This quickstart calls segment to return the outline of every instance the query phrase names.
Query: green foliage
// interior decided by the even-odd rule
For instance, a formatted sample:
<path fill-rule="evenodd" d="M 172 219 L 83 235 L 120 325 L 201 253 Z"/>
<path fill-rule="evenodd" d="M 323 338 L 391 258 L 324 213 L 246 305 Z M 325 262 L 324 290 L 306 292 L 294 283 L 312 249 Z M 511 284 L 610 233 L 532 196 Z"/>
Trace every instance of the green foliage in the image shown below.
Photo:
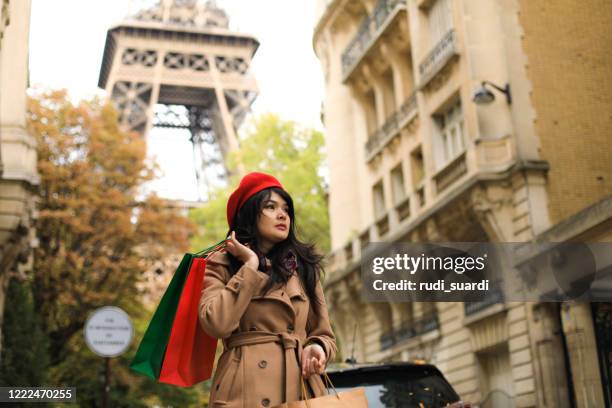
<path fill-rule="evenodd" d="M 256 119 L 240 141 L 240 149 L 232 154 L 229 160 L 230 168 L 236 170 L 241 162 L 245 172 L 258 171 L 269 173 L 277 177 L 294 200 L 298 236 L 303 240 L 316 243 L 320 252 L 327 252 L 330 246 L 328 213 L 325 192 L 324 178 L 320 175 L 324 159 L 322 151 L 324 143 L 323 135 L 317 131 L 300 127 L 297 123 L 283 120 L 273 114 L 266 114 Z M 191 220 L 198 226 L 199 231 L 191 241 L 193 250 L 203 249 L 221 240 L 228 229 L 226 218 L 226 205 L 229 195 L 238 183 L 240 175 L 230 179 L 230 187 L 214 191 L 206 205 L 192 211 L 190 215 Z"/>
<path fill-rule="evenodd" d="M 2 355 L 0 363 L 0 385 L 5 386 L 39 386 L 47 383 L 46 371 L 49 359 L 47 352 L 47 341 L 41 327 L 40 319 L 35 312 L 30 285 L 26 282 L 22 283 L 13 278 L 8 285 L 5 302 L 6 307 L 3 324 Z"/>

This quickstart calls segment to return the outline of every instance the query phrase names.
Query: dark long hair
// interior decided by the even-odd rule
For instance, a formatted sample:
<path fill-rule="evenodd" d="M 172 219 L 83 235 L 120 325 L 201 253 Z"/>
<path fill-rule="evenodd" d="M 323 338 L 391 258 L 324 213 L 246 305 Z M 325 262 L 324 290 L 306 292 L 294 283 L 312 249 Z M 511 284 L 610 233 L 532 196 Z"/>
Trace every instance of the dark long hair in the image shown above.
<path fill-rule="evenodd" d="M 228 234 L 235 230 L 237 240 L 243 244 L 247 244 L 257 255 L 259 259 L 259 270 L 266 271 L 266 257 L 270 260 L 271 266 L 269 273 L 270 278 L 262 290 L 263 294 L 279 283 L 286 283 L 292 274 L 291 262 L 297 262 L 298 274 L 304 286 L 315 314 L 319 315 L 319 307 L 322 302 L 316 295 L 315 289 L 317 282 L 324 274 L 322 263 L 323 257 L 315 251 L 314 244 L 301 242 L 296 235 L 296 222 L 293 201 L 290 195 L 282 189 L 275 187 L 270 187 L 255 194 L 247 200 L 237 213 Z M 274 191 L 285 200 L 288 206 L 288 212 L 290 219 L 289 235 L 286 239 L 277 243 L 265 256 L 259 249 L 260 236 L 257 229 L 257 222 L 265 203 L 270 197 Z M 241 268 L 243 263 L 227 251 L 230 264 L 229 272 L 232 277 Z"/>

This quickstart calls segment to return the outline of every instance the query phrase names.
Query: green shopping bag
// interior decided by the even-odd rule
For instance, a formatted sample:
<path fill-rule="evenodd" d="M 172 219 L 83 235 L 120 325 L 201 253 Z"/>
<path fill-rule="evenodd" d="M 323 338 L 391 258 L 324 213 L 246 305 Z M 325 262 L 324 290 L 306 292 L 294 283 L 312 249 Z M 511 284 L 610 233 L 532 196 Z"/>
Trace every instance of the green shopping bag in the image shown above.
<path fill-rule="evenodd" d="M 171 332 L 182 293 L 194 258 L 206 256 L 225 247 L 225 239 L 204 250 L 194 254 L 188 253 L 184 255 L 152 318 L 134 357 L 130 365 L 131 369 L 139 373 L 156 380 L 159 378 Z"/>
<path fill-rule="evenodd" d="M 161 370 L 163 359 L 181 294 L 194 255 L 187 253 L 183 257 L 173 277 L 156 310 L 142 339 L 135 356 L 130 365 L 133 370 L 153 379 L 157 379 Z"/>

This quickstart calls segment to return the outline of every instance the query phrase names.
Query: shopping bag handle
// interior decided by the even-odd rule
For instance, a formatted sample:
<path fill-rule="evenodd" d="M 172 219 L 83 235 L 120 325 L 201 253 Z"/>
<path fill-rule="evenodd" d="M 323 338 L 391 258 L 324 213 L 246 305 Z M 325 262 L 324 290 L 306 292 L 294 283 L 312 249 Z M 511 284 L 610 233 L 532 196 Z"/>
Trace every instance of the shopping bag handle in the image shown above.
<path fill-rule="evenodd" d="M 301 385 L 302 391 L 302 395 L 305 401 L 306 407 L 309 408 L 310 408 L 310 405 L 308 401 L 309 400 L 308 395 L 303 376 L 300 374 Z"/>
<path fill-rule="evenodd" d="M 205 249 L 194 254 L 194 256 L 199 257 L 203 257 L 205 258 L 213 253 L 225 248 L 226 244 L 226 239 L 223 239 L 223 240 Z"/>
<path fill-rule="evenodd" d="M 327 388 L 331 387 L 336 395 L 337 397 L 338 395 L 338 393 L 329 377 L 326 372 L 323 373 L 323 377 L 324 379 L 326 384 L 326 388 Z M 329 394 L 329 391 L 328 392 Z"/>
<path fill-rule="evenodd" d="M 329 377 L 326 372 L 323 372 L 324 385 L 328 391 L 328 395 L 332 395 L 329 391 L 329 389 L 330 385 L 338 399 L 340 398 L 337 391 L 334 386 L 330 378 Z M 307 388 L 305 384 L 304 377 L 303 377 L 300 372 L 301 385 L 302 389 L 302 395 L 304 396 L 306 405 L 307 408 L 310 408 L 310 405 L 308 401 L 309 399 L 308 397 Z M 313 397 L 314 399 L 314 394 Z"/>

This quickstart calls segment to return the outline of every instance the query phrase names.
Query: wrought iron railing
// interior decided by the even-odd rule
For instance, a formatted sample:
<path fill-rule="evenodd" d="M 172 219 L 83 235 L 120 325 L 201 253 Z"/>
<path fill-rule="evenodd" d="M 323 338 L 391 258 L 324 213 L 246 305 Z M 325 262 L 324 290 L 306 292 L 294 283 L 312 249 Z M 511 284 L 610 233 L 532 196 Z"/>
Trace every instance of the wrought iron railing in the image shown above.
<path fill-rule="evenodd" d="M 345 49 L 341 56 L 342 63 L 343 75 L 346 76 L 357 63 L 375 39 L 379 37 L 381 29 L 390 17 L 395 8 L 399 5 L 406 7 L 406 0 L 379 0 L 376 5 L 372 13 L 364 18 L 359 27 L 356 34 Z"/>
<path fill-rule="evenodd" d="M 398 330 L 385 332 L 380 336 L 381 350 L 384 350 L 391 347 L 395 344 L 408 339 L 430 332 L 439 328 L 439 322 L 437 314 L 433 314 L 421 318 L 412 322 L 403 324 Z"/>
<path fill-rule="evenodd" d="M 410 118 L 417 114 L 417 107 L 416 94 L 412 93 L 397 110 L 388 117 L 382 126 L 372 133 L 365 145 L 367 162 L 393 138 Z"/>
<path fill-rule="evenodd" d="M 432 315 L 421 320 L 421 325 L 420 329 L 421 333 L 424 333 L 429 332 L 435 330 L 439 328 L 439 323 L 438 316 L 436 315 Z"/>
<path fill-rule="evenodd" d="M 389 332 L 382 333 L 379 339 L 380 341 L 380 349 L 383 350 L 387 349 L 391 347 L 395 344 L 395 336 L 393 332 L 394 331 L 387 331 Z"/>
<path fill-rule="evenodd" d="M 450 29 L 441 39 L 419 65 L 419 71 L 421 79 L 420 85 L 422 86 L 431 80 L 446 64 L 452 57 L 458 53 L 456 43 L 455 33 L 454 29 Z"/>
<path fill-rule="evenodd" d="M 425 316 L 417 320 L 410 324 L 406 324 L 402 325 L 398 331 L 398 341 L 405 340 L 437 329 L 439 326 L 439 322 L 437 314 Z"/>
<path fill-rule="evenodd" d="M 505 299 L 503 293 L 500 282 L 490 282 L 490 289 L 486 294 L 481 301 L 471 302 L 465 302 L 464 307 L 465 315 L 471 315 L 485 309 L 494 304 L 503 303 Z"/>

